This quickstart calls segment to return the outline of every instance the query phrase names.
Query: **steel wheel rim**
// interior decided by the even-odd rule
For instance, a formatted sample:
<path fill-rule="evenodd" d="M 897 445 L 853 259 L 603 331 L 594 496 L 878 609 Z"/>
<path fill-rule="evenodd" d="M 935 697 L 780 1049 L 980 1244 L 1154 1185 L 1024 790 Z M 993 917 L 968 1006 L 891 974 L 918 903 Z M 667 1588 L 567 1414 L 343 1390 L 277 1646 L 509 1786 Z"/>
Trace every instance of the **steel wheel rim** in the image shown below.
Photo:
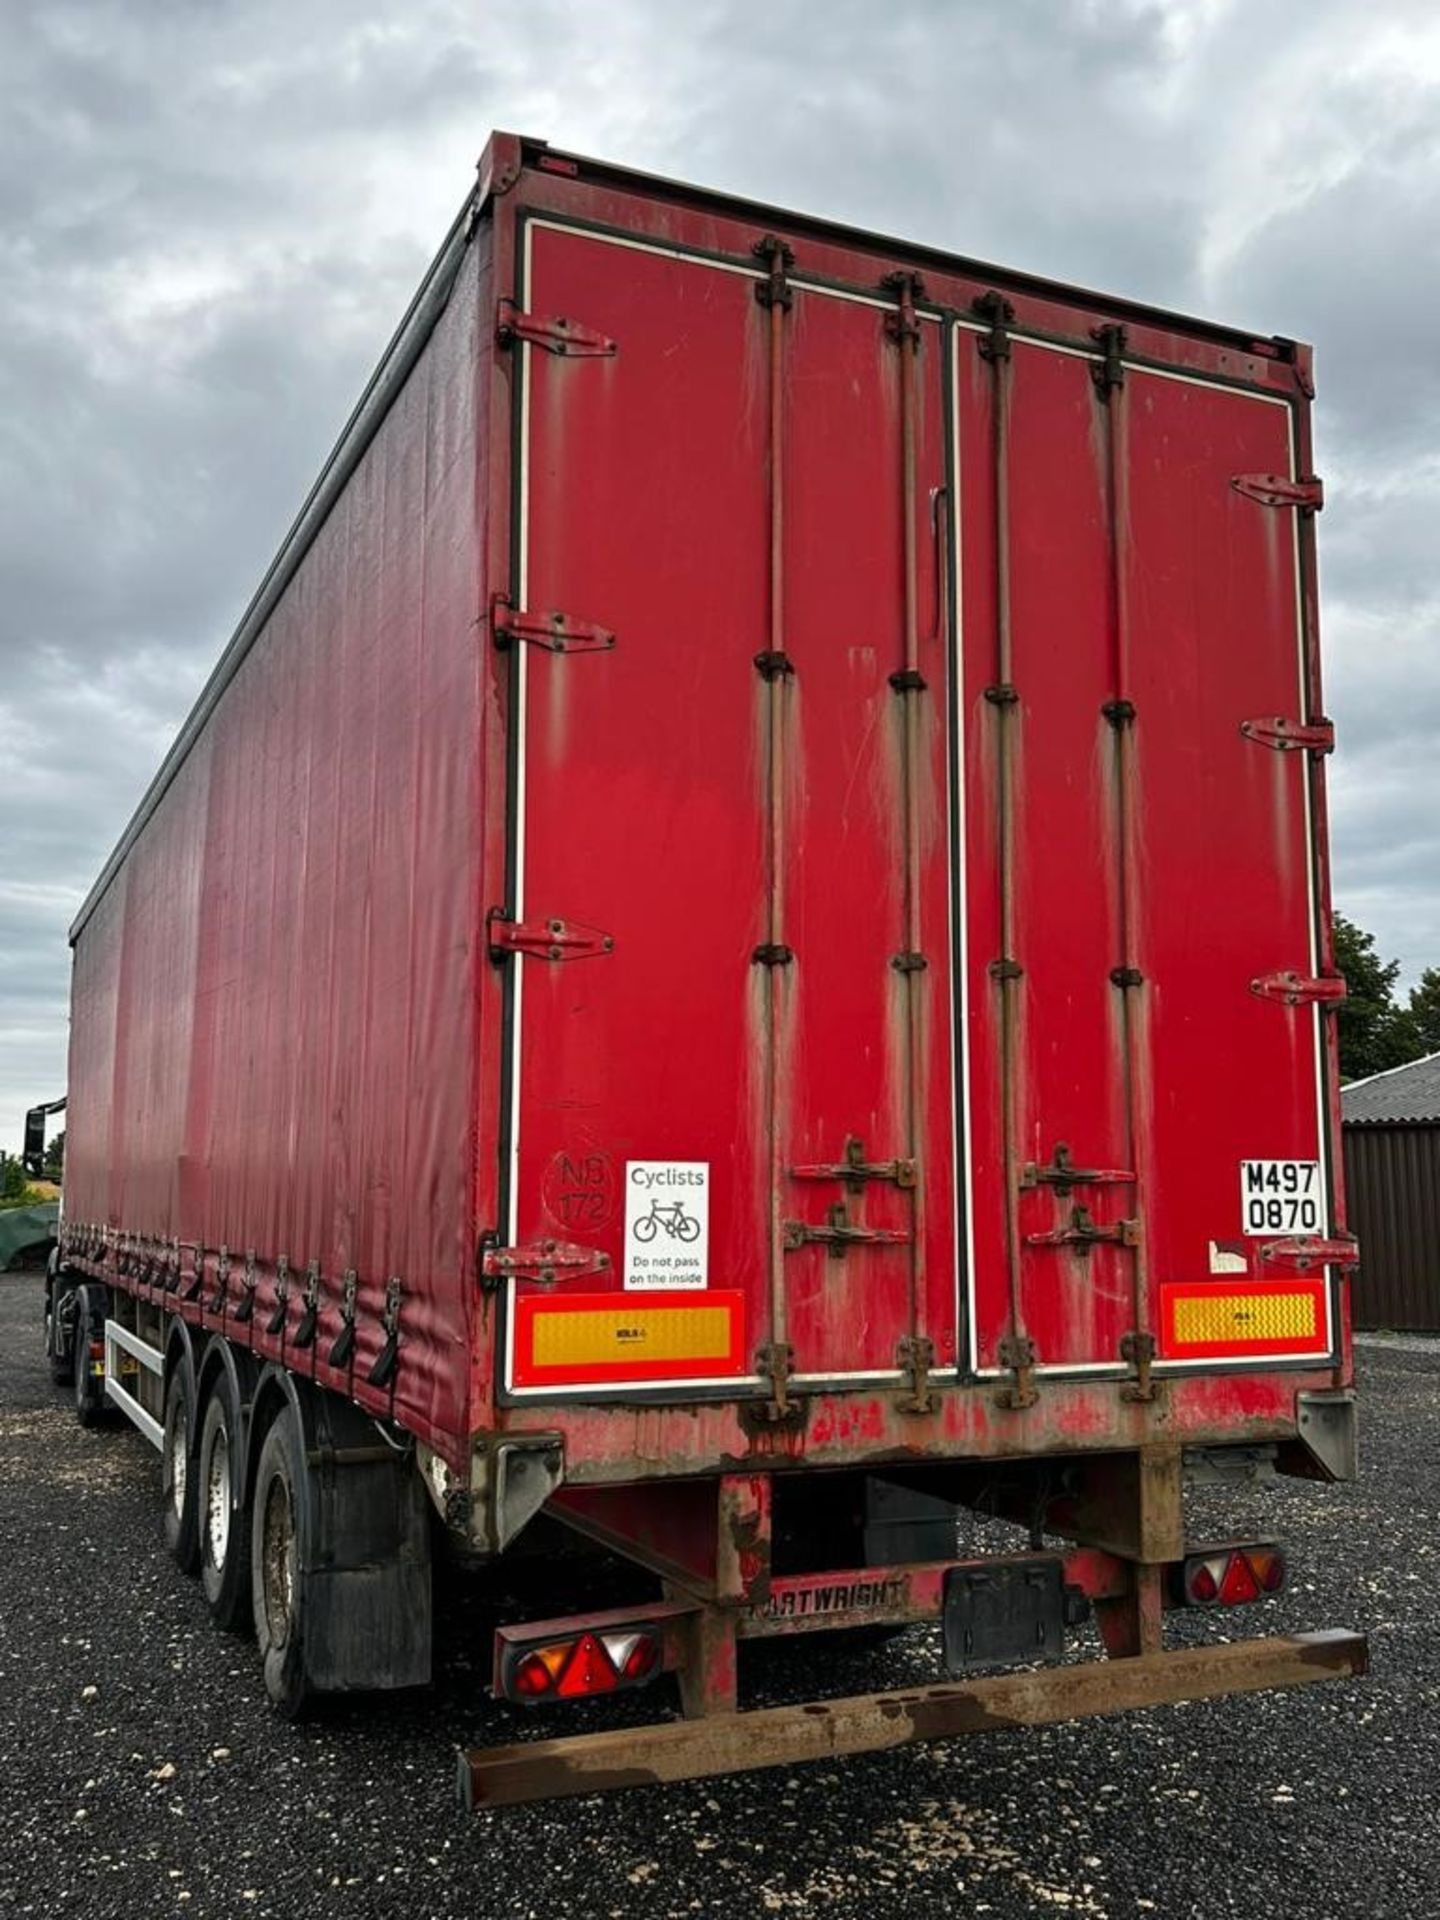
<path fill-rule="evenodd" d="M 205 1485 L 206 1517 L 206 1551 L 211 1565 L 217 1569 L 224 1568 L 228 1552 L 231 1511 L 231 1495 L 228 1433 L 223 1421 L 215 1430 L 206 1465 Z"/>
<path fill-rule="evenodd" d="M 282 1646 L 288 1641 L 293 1606 L 295 1544 L 294 1521 L 288 1487 L 279 1474 L 273 1476 L 266 1491 L 263 1515 L 261 1565 L 263 1603 L 269 1639 L 274 1646 Z"/>
<path fill-rule="evenodd" d="M 184 1403 L 179 1402 L 167 1433 L 167 1465 L 170 1481 L 170 1499 L 173 1512 L 177 1518 L 183 1516 L 188 1477 L 188 1418 Z"/>

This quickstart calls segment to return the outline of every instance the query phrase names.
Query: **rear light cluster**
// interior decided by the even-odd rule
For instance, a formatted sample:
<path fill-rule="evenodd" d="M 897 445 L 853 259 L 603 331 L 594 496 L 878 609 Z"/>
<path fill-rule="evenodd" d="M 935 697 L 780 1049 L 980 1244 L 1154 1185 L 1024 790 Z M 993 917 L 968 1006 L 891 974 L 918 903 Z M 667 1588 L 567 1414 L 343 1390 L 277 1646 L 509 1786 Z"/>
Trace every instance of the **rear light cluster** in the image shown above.
<path fill-rule="evenodd" d="M 1271 1542 L 1206 1548 L 1187 1557 L 1181 1569 L 1182 1598 L 1185 1605 L 1203 1608 L 1227 1607 L 1249 1603 L 1279 1592 L 1286 1582 L 1287 1568 L 1283 1550 Z"/>
<path fill-rule="evenodd" d="M 502 1690 L 508 1698 L 525 1703 L 605 1695 L 646 1683 L 663 1669 L 663 1645 L 660 1633 L 645 1628 L 626 1628 L 613 1631 L 584 1631 L 572 1636 L 527 1646 L 510 1647 L 501 1671 Z"/>

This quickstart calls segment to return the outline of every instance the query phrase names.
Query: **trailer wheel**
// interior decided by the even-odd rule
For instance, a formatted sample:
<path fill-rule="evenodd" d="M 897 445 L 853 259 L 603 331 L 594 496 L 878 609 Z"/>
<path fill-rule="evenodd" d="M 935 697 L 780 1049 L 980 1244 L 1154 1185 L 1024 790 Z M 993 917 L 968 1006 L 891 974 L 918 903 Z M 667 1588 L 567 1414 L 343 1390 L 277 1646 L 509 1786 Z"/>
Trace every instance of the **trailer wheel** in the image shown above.
<path fill-rule="evenodd" d="M 179 1359 L 172 1369 L 166 1391 L 162 1441 L 162 1492 L 165 1540 L 170 1553 L 183 1572 L 193 1574 L 199 1565 L 199 1539 L 197 1481 L 195 1470 L 195 1390 L 189 1365 Z"/>
<path fill-rule="evenodd" d="M 305 1663 L 307 1556 L 301 1534 L 307 1516 L 302 1488 L 305 1465 L 296 1416 L 288 1406 L 279 1413 L 264 1437 L 253 1492 L 250 1547 L 251 1589 L 255 1632 L 263 1660 L 266 1691 L 276 1711 L 289 1720 L 301 1716 L 313 1698 Z"/>
<path fill-rule="evenodd" d="M 82 1427 L 92 1428 L 100 1424 L 107 1411 L 102 1374 L 98 1380 L 92 1371 L 91 1344 L 103 1337 L 104 1309 L 102 1290 L 82 1285 L 75 1293 L 73 1356 L 73 1382 L 76 1417 Z"/>
<path fill-rule="evenodd" d="M 222 1630 L 233 1631 L 247 1626 L 251 1616 L 249 1525 L 249 1510 L 243 1498 L 244 1457 L 241 1415 L 230 1376 L 222 1369 L 213 1380 L 206 1400 L 196 1461 L 195 1490 L 201 1582 L 212 1616 Z"/>

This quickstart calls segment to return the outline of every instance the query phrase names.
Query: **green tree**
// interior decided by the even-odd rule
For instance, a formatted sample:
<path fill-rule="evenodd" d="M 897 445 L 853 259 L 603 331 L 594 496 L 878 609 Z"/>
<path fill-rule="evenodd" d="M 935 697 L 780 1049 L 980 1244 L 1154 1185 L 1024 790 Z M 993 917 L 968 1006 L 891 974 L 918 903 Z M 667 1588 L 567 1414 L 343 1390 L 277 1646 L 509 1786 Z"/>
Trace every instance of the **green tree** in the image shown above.
<path fill-rule="evenodd" d="M 43 1162 L 43 1172 L 46 1180 L 59 1184 L 63 1179 L 65 1133 L 62 1128 L 46 1144 Z"/>
<path fill-rule="evenodd" d="M 1380 958 L 1373 936 L 1338 912 L 1334 918 L 1336 961 L 1347 982 L 1347 998 L 1339 1007 L 1338 1020 L 1341 1077 L 1347 1081 L 1403 1065 L 1425 1052 L 1411 1007 L 1397 1004 L 1394 991 L 1401 965 Z"/>
<path fill-rule="evenodd" d="M 0 1150 L 0 1209 L 9 1209 L 28 1205 L 36 1197 L 29 1186 L 23 1162 L 20 1157 Z"/>
<path fill-rule="evenodd" d="M 1430 967 L 1423 972 L 1417 985 L 1411 989 L 1407 1013 L 1419 1054 L 1440 1053 L 1440 968 Z"/>

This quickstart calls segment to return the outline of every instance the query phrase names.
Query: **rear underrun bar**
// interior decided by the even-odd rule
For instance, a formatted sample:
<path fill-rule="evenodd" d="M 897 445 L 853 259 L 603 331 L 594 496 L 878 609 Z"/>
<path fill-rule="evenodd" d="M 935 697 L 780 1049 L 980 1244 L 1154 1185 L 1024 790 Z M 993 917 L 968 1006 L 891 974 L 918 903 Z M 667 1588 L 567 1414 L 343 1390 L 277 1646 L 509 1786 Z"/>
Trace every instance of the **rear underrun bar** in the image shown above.
<path fill-rule="evenodd" d="M 1332 1630 L 993 1675 L 962 1684 L 765 1709 L 459 1753 L 458 1786 L 462 1804 L 469 1810 L 800 1763 L 1019 1726 L 1035 1726 L 1135 1709 L 1361 1676 L 1369 1669 L 1366 1637 L 1347 1630 Z"/>

